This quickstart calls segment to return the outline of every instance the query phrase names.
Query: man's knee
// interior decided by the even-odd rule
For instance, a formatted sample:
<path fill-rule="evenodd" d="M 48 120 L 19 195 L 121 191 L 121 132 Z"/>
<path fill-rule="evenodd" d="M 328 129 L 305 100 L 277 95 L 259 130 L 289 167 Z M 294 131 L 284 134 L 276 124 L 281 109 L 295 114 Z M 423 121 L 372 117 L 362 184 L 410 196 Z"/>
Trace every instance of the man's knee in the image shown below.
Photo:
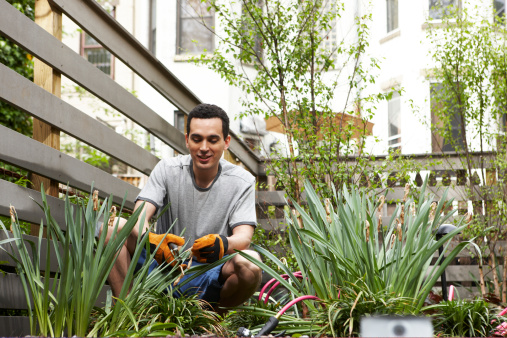
<path fill-rule="evenodd" d="M 106 242 L 107 243 L 111 237 L 115 226 L 116 226 L 117 222 L 118 224 L 116 233 L 120 232 L 124 225 L 126 224 L 127 220 L 123 218 L 119 217 L 115 217 L 113 222 L 103 223 L 102 222 L 99 226 L 98 231 L 96 231 L 96 237 L 100 237 L 102 233 L 105 229 L 107 229 Z"/>
<path fill-rule="evenodd" d="M 239 278 L 244 278 L 249 279 L 253 277 L 252 283 L 256 283 L 261 280 L 262 273 L 262 269 L 252 262 L 246 258 L 238 254 L 230 262 L 231 264 L 226 271 L 227 274 L 237 274 Z M 257 252 L 250 250 L 243 250 L 242 252 L 260 261 L 261 260 L 260 256 Z M 226 266 L 223 267 L 226 268 Z"/>

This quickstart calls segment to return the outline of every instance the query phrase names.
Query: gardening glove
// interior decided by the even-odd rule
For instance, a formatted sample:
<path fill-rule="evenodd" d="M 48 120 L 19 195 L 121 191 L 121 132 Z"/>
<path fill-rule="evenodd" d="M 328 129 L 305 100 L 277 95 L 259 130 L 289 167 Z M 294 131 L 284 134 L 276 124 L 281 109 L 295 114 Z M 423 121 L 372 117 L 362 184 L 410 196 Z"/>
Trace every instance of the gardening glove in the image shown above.
<path fill-rule="evenodd" d="M 222 258 L 228 249 L 228 240 L 225 236 L 217 234 L 209 234 L 194 241 L 192 248 L 192 254 L 196 257 L 198 262 L 203 263 L 212 263 Z"/>
<path fill-rule="evenodd" d="M 185 242 L 183 238 L 172 234 L 156 234 L 149 232 L 149 239 L 151 252 L 153 252 L 161 241 L 162 243 L 158 249 L 155 253 L 155 259 L 159 265 L 160 264 L 165 261 L 173 266 L 176 264 L 175 258 L 169 244 L 172 243 L 176 244 L 178 246 L 182 246 Z"/>

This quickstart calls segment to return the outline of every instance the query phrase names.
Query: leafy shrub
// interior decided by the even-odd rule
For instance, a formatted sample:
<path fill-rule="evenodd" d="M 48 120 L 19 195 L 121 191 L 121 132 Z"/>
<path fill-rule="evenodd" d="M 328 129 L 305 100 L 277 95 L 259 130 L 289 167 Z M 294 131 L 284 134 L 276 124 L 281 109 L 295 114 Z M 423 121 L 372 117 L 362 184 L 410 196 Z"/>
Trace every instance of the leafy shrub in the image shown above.
<path fill-rule="evenodd" d="M 8 239 L 0 242 L 0 248 L 6 252 L 16 264 L 16 268 L 21 279 L 28 305 L 28 312 L 30 320 L 30 328 L 32 335 L 53 336 L 85 336 L 89 326 L 91 312 L 102 288 L 116 259 L 118 251 L 122 246 L 140 216 L 141 209 L 137 210 L 118 233 L 105 245 L 105 230 L 97 241 L 95 237 L 95 226 L 101 218 L 108 219 L 113 199 L 106 200 L 98 209 L 91 198 L 86 205 L 82 202 L 72 205 L 67 195 L 65 202 L 65 232 L 51 215 L 44 190 L 41 186 L 42 202 L 41 208 L 44 212 L 48 235 L 48 247 L 53 246 L 57 259 L 58 269 L 52 283 L 50 277 L 50 252 L 40 252 L 43 240 L 44 223 L 41 222 L 38 243 L 23 239 L 19 220 L 15 211 L 11 206 L 12 225 L 11 223 L 12 234 L 0 221 L 0 226 Z M 40 273 L 39 266 L 45 266 L 44 272 Z M 118 225 L 114 224 L 115 232 Z M 135 254 L 140 254 L 140 248 Z M 27 247 L 31 247 L 31 254 Z M 34 299 L 31 305 L 30 299 Z"/>
<path fill-rule="evenodd" d="M 506 317 L 498 317 L 498 308 L 492 307 L 489 303 L 482 299 L 476 299 L 474 300 L 461 300 L 447 301 L 426 307 L 422 310 L 427 311 L 437 311 L 433 316 L 433 321 L 436 334 L 451 337 L 483 337 L 492 336 L 498 324 L 505 321 Z"/>
<path fill-rule="evenodd" d="M 277 266 L 279 271 L 267 264 L 243 255 L 260 266 L 290 292 L 293 298 L 305 295 L 315 295 L 331 307 L 326 316 L 315 319 L 316 314 L 322 311 L 318 302 L 306 301 L 304 307 L 293 307 L 290 311 L 295 317 L 304 317 L 303 308 L 308 313 L 306 317 L 314 322 L 294 321 L 292 326 L 306 327 L 318 323 L 326 326 L 322 330 L 329 334 L 354 334 L 358 318 L 363 315 L 377 313 L 383 307 L 387 308 L 379 313 L 417 313 L 444 269 L 470 242 L 462 242 L 446 255 L 445 260 L 438 259 L 430 270 L 430 264 L 439 247 L 447 248 L 450 239 L 461 231 L 466 225 L 463 218 L 455 230 L 436 241 L 435 232 L 454 212 L 443 214 L 452 204 L 452 200 L 446 201 L 446 191 L 439 203 L 433 202 L 434 197 L 425 195 L 427 178 L 421 189 L 417 204 L 410 198 L 408 188 L 403 202 L 398 205 L 391 219 L 383 224 L 380 212 L 384 199 L 377 200 L 359 189 L 346 189 L 334 193 L 333 201 L 321 201 L 309 182 L 305 186 L 307 205 L 303 207 L 292 201 L 298 213 L 285 214 L 289 227 L 288 235 L 302 279 L 295 278 L 289 268 L 274 254 L 258 245 L 254 247 Z M 288 282 L 279 276 L 280 271 L 291 276 Z M 259 308 L 249 308 L 252 313 L 266 311 Z M 338 329 L 341 325 L 347 328 Z"/>
<path fill-rule="evenodd" d="M 385 291 L 372 292 L 364 282 L 361 280 L 354 284 L 346 285 L 340 288 L 341 296 L 339 299 L 326 302 L 326 307 L 320 311 L 318 316 L 324 324 L 322 328 L 321 334 L 326 336 L 343 337 L 359 336 L 359 328 L 360 318 L 366 314 L 371 315 L 379 315 L 383 314 L 396 315 L 410 315 L 417 312 L 413 304 L 414 300 L 407 297 L 399 297 L 392 293 Z"/>
<path fill-rule="evenodd" d="M 116 331 L 107 333 L 108 336 L 142 337 L 145 336 L 175 336 L 212 334 L 218 336 L 223 336 L 224 331 L 219 322 L 220 317 L 215 312 L 211 311 L 209 305 L 201 300 L 197 299 L 195 295 L 187 297 L 174 298 L 166 292 L 161 292 L 158 290 L 145 289 L 139 296 L 133 307 L 128 309 L 134 316 L 126 318 L 122 321 L 121 325 L 115 326 Z M 108 312 L 103 309 L 97 309 L 94 313 L 94 322 L 105 322 L 102 320 L 108 316 Z M 124 305 L 117 304 L 119 307 Z"/>
<path fill-rule="evenodd" d="M 322 203 L 310 184 L 306 184 L 305 188 L 308 204 L 307 209 L 295 204 L 302 220 L 302 229 L 298 225 L 298 218 L 291 214 L 290 240 L 300 269 L 309 282 L 304 284 L 304 293 L 315 294 L 322 299 L 336 299 L 341 286 L 356 284 L 361 279 L 372 293 L 386 292 L 390 294 L 413 299 L 417 308 L 421 307 L 436 281 L 450 262 L 471 242 L 460 242 L 447 256 L 443 262 L 437 261 L 433 268 L 429 269 L 432 258 L 436 251 L 466 226 L 463 217 L 456 230 L 435 241 L 435 232 L 439 226 L 452 216 L 453 212 L 442 215 L 452 204 L 452 200 L 446 201 L 447 191 L 438 203 L 433 203 L 433 197 L 425 196 L 426 180 L 421 190 L 417 205 L 410 199 L 405 198 L 397 207 L 388 223 L 383 225 L 380 213 L 382 198 L 377 202 L 369 195 L 359 190 L 343 188 L 342 192 L 335 192 L 333 203 Z"/>

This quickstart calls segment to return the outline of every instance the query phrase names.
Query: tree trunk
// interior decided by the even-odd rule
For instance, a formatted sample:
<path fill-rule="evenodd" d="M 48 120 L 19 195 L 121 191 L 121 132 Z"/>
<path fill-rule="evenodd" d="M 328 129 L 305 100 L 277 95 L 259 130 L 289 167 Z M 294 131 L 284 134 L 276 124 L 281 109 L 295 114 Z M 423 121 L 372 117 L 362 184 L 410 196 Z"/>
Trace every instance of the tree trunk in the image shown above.
<path fill-rule="evenodd" d="M 481 292 L 482 297 L 484 297 L 486 293 L 485 287 L 484 276 L 483 269 L 482 260 L 480 260 L 479 264 L 479 273 L 480 281 L 479 279 L 480 284 Z"/>
<path fill-rule="evenodd" d="M 495 294 L 499 297 L 500 297 L 500 288 L 498 274 L 496 268 L 497 267 L 496 262 L 496 258 L 494 252 L 491 252 L 490 255 L 491 264 L 493 273 L 494 289 Z"/>
<path fill-rule="evenodd" d="M 504 304 L 507 300 L 507 268 L 506 264 L 507 260 L 507 250 L 504 254 L 503 268 L 502 285 L 502 302 L 504 302 Z"/>

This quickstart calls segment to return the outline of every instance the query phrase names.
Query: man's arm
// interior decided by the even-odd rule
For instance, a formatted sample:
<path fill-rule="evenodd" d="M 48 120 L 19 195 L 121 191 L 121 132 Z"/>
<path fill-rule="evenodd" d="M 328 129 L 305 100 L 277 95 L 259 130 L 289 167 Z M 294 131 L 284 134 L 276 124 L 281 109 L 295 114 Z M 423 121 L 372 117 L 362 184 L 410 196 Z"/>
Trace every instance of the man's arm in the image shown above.
<path fill-rule="evenodd" d="M 251 243 L 254 232 L 254 227 L 250 225 L 240 225 L 233 228 L 232 232 L 232 236 L 228 237 L 228 242 L 229 246 L 226 254 L 231 254 L 235 252 L 235 250 L 244 250 L 248 249 Z"/>
<path fill-rule="evenodd" d="M 142 200 L 138 200 L 135 204 L 134 211 L 138 209 L 144 202 L 144 206 L 139 217 L 137 222 L 132 231 L 126 243 L 128 248 L 129 252 L 133 253 L 137 244 L 137 240 L 139 236 L 148 231 L 149 227 L 149 220 L 152 218 L 156 211 L 156 206 L 151 203 L 147 201 Z M 143 213 L 146 213 L 145 216 L 144 224 L 140 225 Z"/>
<path fill-rule="evenodd" d="M 144 202 L 144 207 L 134 228 L 137 233 L 136 235 L 142 234 L 149 230 L 149 221 L 154 215 L 156 211 L 156 206 L 151 203 L 147 201 L 142 200 L 138 200 L 135 204 L 135 206 L 134 211 L 138 209 Z M 140 224 L 142 219 L 143 213 L 145 213 L 145 217 L 143 226 Z"/>

